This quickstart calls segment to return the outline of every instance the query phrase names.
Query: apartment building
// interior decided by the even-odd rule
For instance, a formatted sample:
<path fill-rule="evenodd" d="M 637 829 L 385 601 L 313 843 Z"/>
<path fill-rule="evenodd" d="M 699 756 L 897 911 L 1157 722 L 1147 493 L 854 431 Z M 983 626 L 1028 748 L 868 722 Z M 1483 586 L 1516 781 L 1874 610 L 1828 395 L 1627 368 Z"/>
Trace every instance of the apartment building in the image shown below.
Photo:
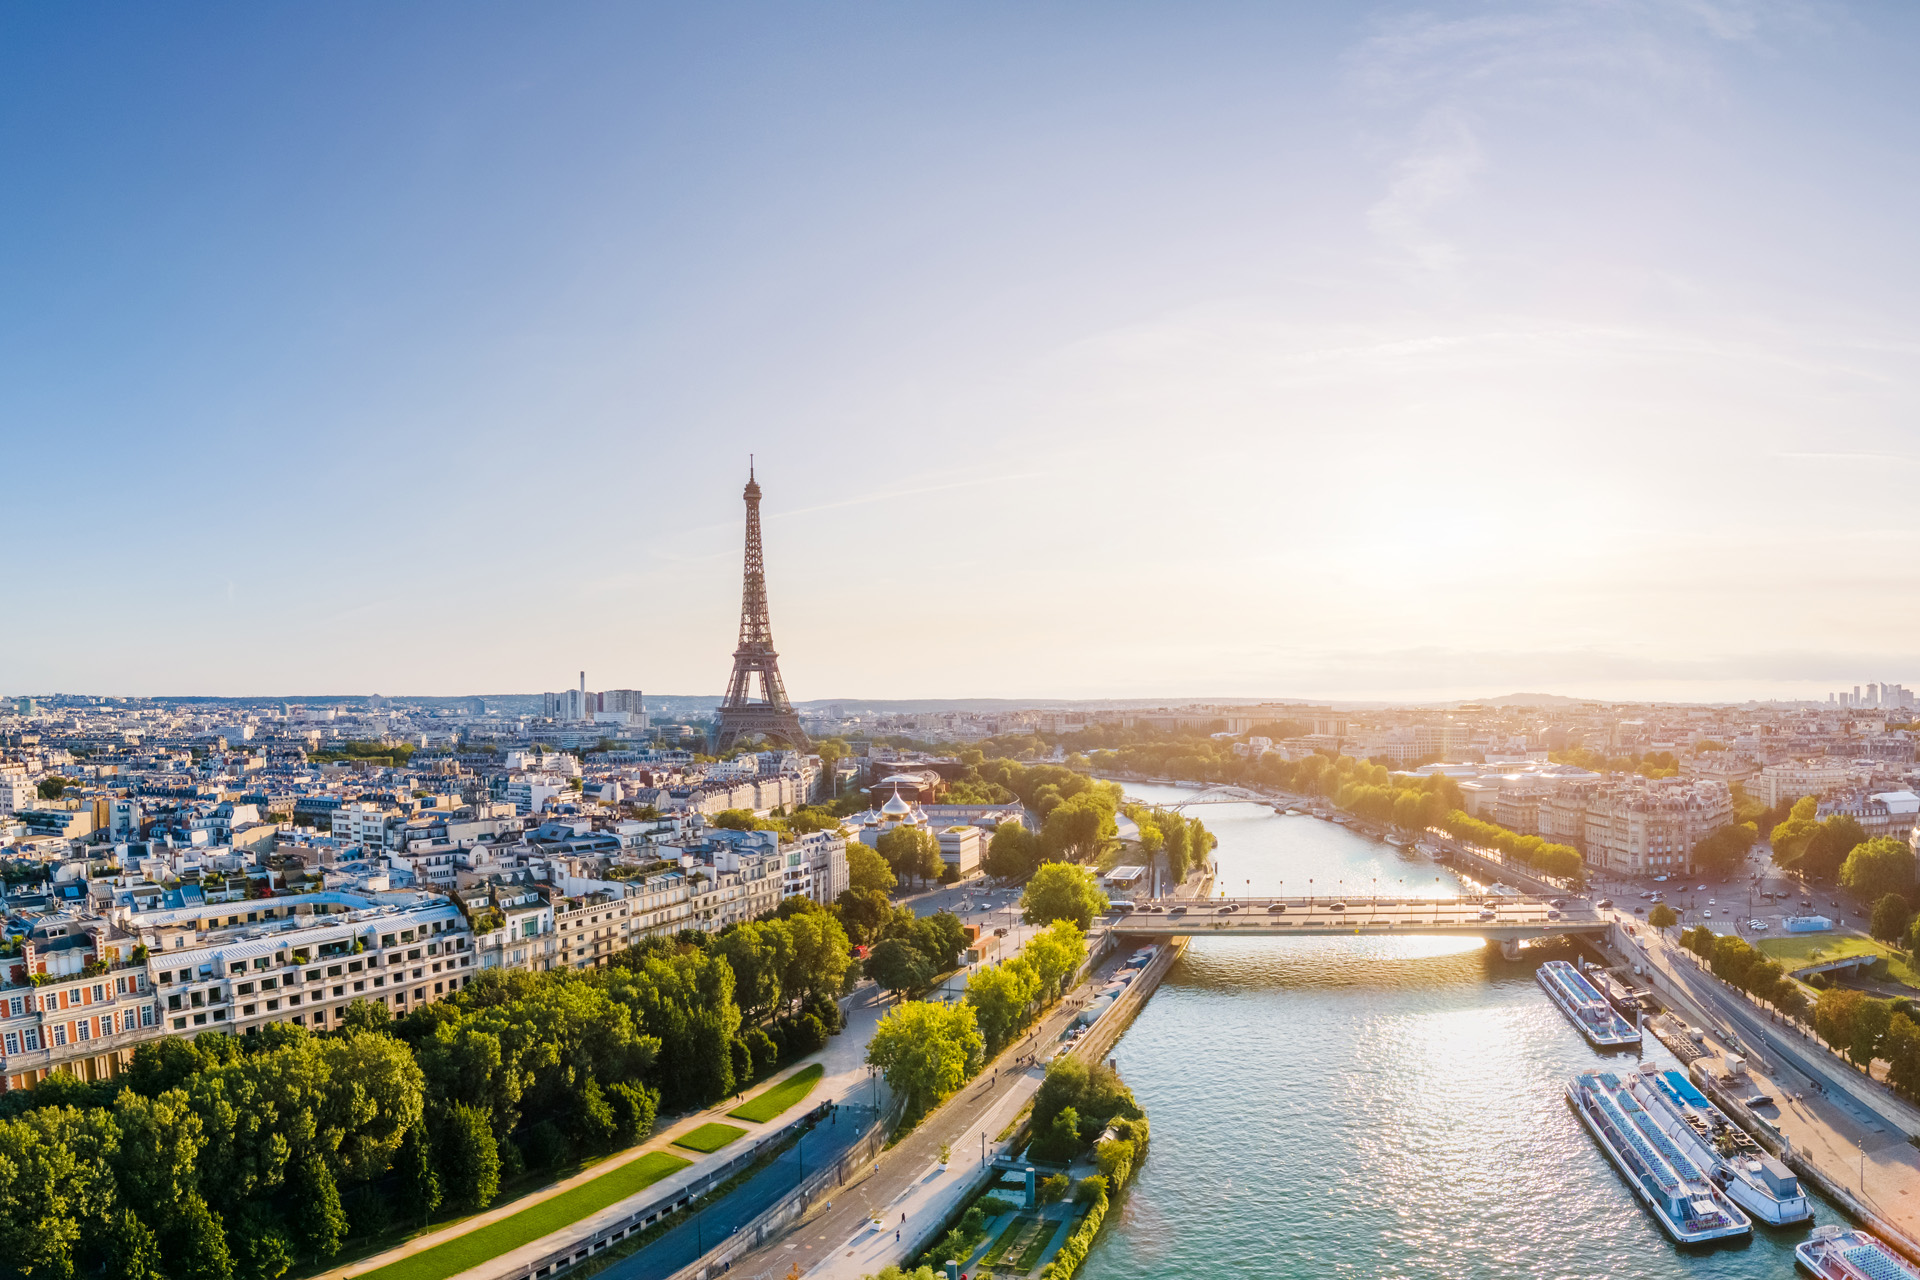
<path fill-rule="evenodd" d="M 1823 758 L 1766 765 L 1741 783 L 1748 794 L 1770 806 L 1807 796 L 1820 796 L 1859 785 L 1865 778 L 1865 772 L 1843 760 Z"/>
<path fill-rule="evenodd" d="M 1645 875 L 1692 872 L 1692 849 L 1700 840 L 1733 820 L 1731 796 L 1725 784 L 1681 779 L 1654 781 L 1638 779 L 1611 782 L 1594 790 L 1587 800 L 1584 838 L 1579 845 L 1589 865 L 1620 874 Z"/>

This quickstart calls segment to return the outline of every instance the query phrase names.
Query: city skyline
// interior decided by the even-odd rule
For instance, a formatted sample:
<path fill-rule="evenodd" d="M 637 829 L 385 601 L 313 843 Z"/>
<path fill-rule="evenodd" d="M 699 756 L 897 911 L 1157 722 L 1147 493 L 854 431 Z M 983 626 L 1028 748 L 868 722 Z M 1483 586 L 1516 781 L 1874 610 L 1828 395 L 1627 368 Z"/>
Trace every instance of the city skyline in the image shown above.
<path fill-rule="evenodd" d="M 0 431 L 15 475 L 8 508 L 48 588 L 24 593 L 0 644 L 0 691 L 261 695 L 271 689 L 538 690 L 585 666 L 626 688 L 721 689 L 738 616 L 739 490 L 752 451 L 766 492 L 767 586 L 794 699 L 1260 697 L 1419 702 L 1537 692 L 1621 700 L 1808 698 L 1903 674 L 1919 519 L 1901 493 L 1920 460 L 1912 235 L 1915 14 L 1877 6 L 1576 4 L 1154 11 L 781 12 L 371 10 L 9 15 L 0 119 L 16 180 L 0 211 L 10 301 L 0 312 Z"/>

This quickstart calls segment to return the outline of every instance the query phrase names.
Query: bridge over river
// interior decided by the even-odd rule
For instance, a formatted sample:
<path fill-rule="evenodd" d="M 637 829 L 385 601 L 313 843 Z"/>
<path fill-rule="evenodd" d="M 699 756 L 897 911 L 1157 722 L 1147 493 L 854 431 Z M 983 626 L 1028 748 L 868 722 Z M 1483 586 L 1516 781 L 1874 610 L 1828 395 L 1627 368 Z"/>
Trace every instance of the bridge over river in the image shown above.
<path fill-rule="evenodd" d="M 1455 898 L 1328 898 L 1282 897 L 1195 899 L 1162 898 L 1138 903 L 1112 926 L 1115 933 L 1150 940 L 1223 934 L 1257 937 L 1343 936 L 1474 936 L 1500 943 L 1505 954 L 1515 956 L 1522 941 L 1568 934 L 1601 935 L 1613 925 L 1584 900 L 1567 898 L 1561 908 L 1545 897 L 1493 895 Z"/>

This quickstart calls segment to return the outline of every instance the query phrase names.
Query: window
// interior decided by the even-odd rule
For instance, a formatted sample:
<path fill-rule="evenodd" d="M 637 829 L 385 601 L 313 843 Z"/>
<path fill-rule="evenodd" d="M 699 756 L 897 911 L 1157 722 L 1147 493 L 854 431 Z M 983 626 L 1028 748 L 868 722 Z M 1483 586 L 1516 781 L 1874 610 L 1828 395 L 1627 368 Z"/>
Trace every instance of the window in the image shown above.
<path fill-rule="evenodd" d="M 77 1040 L 83 1042 L 93 1039 L 93 1019 L 84 1017 L 77 1022 Z"/>
<path fill-rule="evenodd" d="M 157 1017 L 156 1006 L 148 1005 L 142 1007 L 140 1023 L 141 1027 L 150 1027 L 155 1025 Z"/>
<path fill-rule="evenodd" d="M 56 1024 L 52 1029 L 52 1042 L 55 1047 L 64 1047 L 67 1043 L 67 1029 L 65 1024 Z"/>
<path fill-rule="evenodd" d="M 4 1051 L 8 1056 L 17 1055 L 20 1051 L 20 1037 L 18 1032 L 9 1032 L 4 1034 Z"/>
<path fill-rule="evenodd" d="M 26 1001 L 24 997 L 15 996 L 8 999 L 7 1010 L 9 1016 L 22 1016 L 26 1011 Z"/>
<path fill-rule="evenodd" d="M 254 983 L 239 983 L 235 989 L 237 995 L 251 995 L 254 991 Z"/>
<path fill-rule="evenodd" d="M 266 977 L 259 984 L 260 990 L 265 991 L 275 990 L 279 981 L 273 977 Z"/>
<path fill-rule="evenodd" d="M 100 1003 L 106 1000 L 106 990 L 104 984 L 96 984 L 91 989 L 93 1002 Z"/>
<path fill-rule="evenodd" d="M 23 1033 L 25 1050 L 30 1051 L 38 1051 L 42 1047 L 40 1030 L 36 1028 L 29 1028 Z"/>
<path fill-rule="evenodd" d="M 267 1000 L 266 1005 L 268 1012 L 273 1012 L 278 1011 L 281 1003 L 277 1000 Z"/>

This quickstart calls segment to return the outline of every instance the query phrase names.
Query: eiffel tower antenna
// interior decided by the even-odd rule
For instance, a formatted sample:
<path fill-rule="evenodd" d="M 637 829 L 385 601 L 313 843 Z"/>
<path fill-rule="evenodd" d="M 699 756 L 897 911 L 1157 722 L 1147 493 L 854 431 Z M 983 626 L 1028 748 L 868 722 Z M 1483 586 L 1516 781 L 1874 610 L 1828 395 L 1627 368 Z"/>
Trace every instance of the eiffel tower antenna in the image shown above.
<path fill-rule="evenodd" d="M 754 458 L 750 453 L 750 476 L 743 493 L 746 507 L 745 560 L 741 624 L 728 691 L 718 711 L 714 748 L 721 752 L 743 739 L 759 736 L 804 751 L 811 745 L 787 696 L 772 643 L 765 581 L 760 512 L 761 490 L 754 476 Z M 753 676 L 759 676 L 759 698 L 753 697 Z"/>

